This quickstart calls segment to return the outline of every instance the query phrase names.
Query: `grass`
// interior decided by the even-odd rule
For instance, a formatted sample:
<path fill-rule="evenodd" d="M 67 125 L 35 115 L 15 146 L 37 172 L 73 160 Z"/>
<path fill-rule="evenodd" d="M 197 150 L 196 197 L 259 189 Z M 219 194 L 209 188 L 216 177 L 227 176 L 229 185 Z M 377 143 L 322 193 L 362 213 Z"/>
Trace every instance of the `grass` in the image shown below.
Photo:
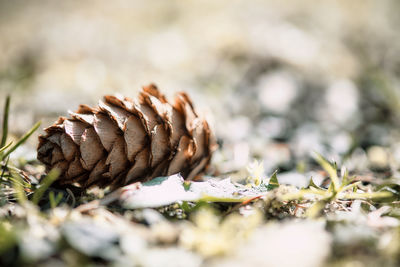
<path fill-rule="evenodd" d="M 45 192 L 58 176 L 58 171 L 54 170 L 48 174 L 36 188 L 32 188 L 29 178 L 25 175 L 23 175 L 23 171 L 9 164 L 9 156 L 18 148 L 25 143 L 30 136 L 39 128 L 41 121 L 35 124 L 19 139 L 15 143 L 11 142 L 7 143 L 10 105 L 11 97 L 7 95 L 5 102 L 2 122 L 2 133 L 0 149 L 0 161 L 2 169 L 0 184 L 0 195 L 0 203 L 6 203 L 10 200 L 16 199 L 20 204 L 24 204 L 27 200 L 27 193 L 33 192 L 32 203 L 37 204 Z"/>
<path fill-rule="evenodd" d="M 35 191 L 32 198 L 32 202 L 36 205 L 38 204 L 43 195 L 53 182 L 58 178 L 60 173 L 58 169 L 53 169 L 43 178 L 40 184 L 40 185 Z M 56 206 L 59 201 L 55 200 L 60 198 L 59 197 L 55 198 L 53 192 L 52 203 L 51 201 L 51 206 L 55 205 Z"/>
<path fill-rule="evenodd" d="M 331 182 L 326 189 L 316 185 L 311 176 L 309 186 L 298 191 L 299 192 L 286 194 L 282 198 L 287 201 L 294 200 L 305 200 L 306 204 L 311 198 L 311 206 L 306 211 L 306 216 L 312 218 L 323 216 L 323 209 L 329 204 L 340 201 L 361 200 L 381 200 L 390 199 L 393 197 L 393 193 L 388 190 L 384 190 L 375 192 L 366 192 L 362 191 L 358 188 L 361 184 L 361 182 L 355 180 L 355 177 L 349 177 L 349 174 L 347 170 L 344 171 L 343 177 L 338 177 L 338 171 L 335 164 L 330 162 L 320 154 L 316 153 L 315 160 L 326 172 Z"/>
<path fill-rule="evenodd" d="M 10 106 L 10 96 L 8 95 L 5 102 L 3 114 L 4 114 L 3 118 L 2 131 L 2 136 L 1 140 L 0 147 L 1 148 L 5 147 L 8 133 L 8 122 Z M 2 150 L 1 151 L 2 153 Z"/>

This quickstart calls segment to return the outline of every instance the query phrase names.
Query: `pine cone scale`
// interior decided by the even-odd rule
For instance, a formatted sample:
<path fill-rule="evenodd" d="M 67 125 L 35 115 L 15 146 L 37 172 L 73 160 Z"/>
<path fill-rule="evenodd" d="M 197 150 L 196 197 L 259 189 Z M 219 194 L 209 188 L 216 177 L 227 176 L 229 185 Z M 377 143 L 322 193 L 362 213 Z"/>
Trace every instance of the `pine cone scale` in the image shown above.
<path fill-rule="evenodd" d="M 73 112 L 69 112 L 70 115 L 75 119 L 84 123 L 88 124 L 93 125 L 94 121 L 94 115 L 92 114 L 81 114 Z"/>
<path fill-rule="evenodd" d="M 93 184 L 98 180 L 103 178 L 102 175 L 103 174 L 108 170 L 108 168 L 106 164 L 106 158 L 104 158 L 99 161 L 89 175 L 89 177 L 85 185 L 85 187 L 89 186 Z"/>
<path fill-rule="evenodd" d="M 113 147 L 106 160 L 106 165 L 110 165 L 110 173 L 111 177 L 115 177 L 119 174 L 124 171 L 128 161 L 125 154 L 125 144 L 124 140 L 122 136 L 119 136 L 115 141 Z"/>
<path fill-rule="evenodd" d="M 70 162 L 68 169 L 65 176 L 68 177 L 77 177 L 85 173 L 86 171 L 82 166 L 80 159 L 81 158 L 76 157 L 73 161 Z"/>
<path fill-rule="evenodd" d="M 134 162 L 136 156 L 145 145 L 146 145 L 147 141 L 147 135 L 144 129 L 142 124 L 139 120 L 139 119 L 134 116 L 131 116 L 126 120 L 125 125 L 125 129 L 124 136 L 126 144 L 127 150 L 127 155 L 128 159 L 130 162 Z"/>
<path fill-rule="evenodd" d="M 168 170 L 167 175 L 171 175 L 178 172 L 185 167 L 185 165 L 191 157 L 193 154 L 193 142 L 189 137 L 185 136 L 183 136 L 180 140 L 179 144 L 177 148 L 177 152 L 172 159 Z"/>
<path fill-rule="evenodd" d="M 74 143 L 79 146 L 81 142 L 81 138 L 84 131 L 86 127 L 86 124 L 77 120 L 65 120 L 63 123 L 63 128 L 65 129 L 65 133 L 70 136 Z"/>
<path fill-rule="evenodd" d="M 61 150 L 58 146 L 55 146 L 52 152 L 53 155 L 51 160 L 51 164 L 56 164 L 58 162 L 62 161 L 64 158 L 63 154 Z"/>
<path fill-rule="evenodd" d="M 129 170 L 126 177 L 126 181 L 125 184 L 127 184 L 131 182 L 145 174 L 145 173 L 148 168 L 149 150 L 146 148 L 139 152 L 136 157 L 133 165 Z"/>
<path fill-rule="evenodd" d="M 93 125 L 95 130 L 98 135 L 103 146 L 107 152 L 110 152 L 117 137 L 120 134 L 119 129 L 112 121 L 111 119 L 104 114 L 94 114 L 94 123 Z"/>
<path fill-rule="evenodd" d="M 80 151 L 82 167 L 87 170 L 92 170 L 97 163 L 103 156 L 103 151 L 104 149 L 100 141 L 98 136 L 94 130 L 93 128 L 88 128 L 87 127 L 82 135 L 80 147 Z"/>
<path fill-rule="evenodd" d="M 127 111 L 123 110 L 120 108 L 111 104 L 106 103 L 100 100 L 99 103 L 99 107 L 101 111 L 103 111 L 108 114 L 109 117 L 115 122 L 116 122 L 119 129 L 123 131 L 125 126 L 124 127 L 125 121 L 133 114 L 131 114 Z M 109 98 L 106 95 L 105 99 L 107 102 Z"/>
<path fill-rule="evenodd" d="M 61 139 L 60 142 L 62 151 L 64 156 L 67 161 L 72 161 L 77 153 L 77 147 L 70 137 L 69 138 L 65 133 L 63 133 L 60 138 Z"/>
<path fill-rule="evenodd" d="M 167 119 L 170 123 L 171 133 L 170 140 L 172 149 L 176 147 L 180 141 L 181 137 L 185 134 L 184 125 L 184 119 L 182 115 L 175 109 L 171 107 L 168 108 L 170 109 L 167 113 Z"/>
<path fill-rule="evenodd" d="M 150 164 L 152 168 L 156 167 L 161 161 L 169 155 L 170 151 L 168 136 L 167 131 L 161 126 L 163 125 L 157 124 L 159 125 L 155 126 L 152 132 L 151 140 L 151 154 L 152 156 Z"/>

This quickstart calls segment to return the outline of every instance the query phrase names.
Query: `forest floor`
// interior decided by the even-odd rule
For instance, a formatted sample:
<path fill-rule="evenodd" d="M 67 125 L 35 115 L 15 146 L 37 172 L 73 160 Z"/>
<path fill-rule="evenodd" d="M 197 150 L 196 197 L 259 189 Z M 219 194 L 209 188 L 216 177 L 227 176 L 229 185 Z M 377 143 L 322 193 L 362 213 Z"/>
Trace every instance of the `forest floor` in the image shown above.
<path fill-rule="evenodd" d="M 0 55 L 1 142 L 0 147 L 0 266 L 325 266 L 400 266 L 400 71 L 399 46 L 394 44 L 400 39 L 397 1 L 323 1 L 297 0 L 288 7 L 274 1 L 216 3 L 210 0 L 200 4 L 190 0 L 184 6 L 177 1 L 142 3 L 120 0 L 118 4 L 64 1 L 61 8 L 49 0 L 37 5 L 22 1 L 0 1 L 0 50 L 5 52 Z M 111 192 L 109 188 L 81 190 L 75 187 L 63 188 L 54 186 L 58 173 L 45 173 L 45 168 L 36 158 L 37 137 L 59 117 L 83 104 L 94 105 L 101 95 L 119 92 L 134 99 L 140 86 L 155 82 L 169 98 L 177 91 L 185 91 L 191 96 L 196 107 L 210 122 L 219 146 L 202 181 L 184 182 L 180 176 L 161 177 L 138 186 L 130 186 Z M 12 97 L 7 105 L 7 95 Z"/>

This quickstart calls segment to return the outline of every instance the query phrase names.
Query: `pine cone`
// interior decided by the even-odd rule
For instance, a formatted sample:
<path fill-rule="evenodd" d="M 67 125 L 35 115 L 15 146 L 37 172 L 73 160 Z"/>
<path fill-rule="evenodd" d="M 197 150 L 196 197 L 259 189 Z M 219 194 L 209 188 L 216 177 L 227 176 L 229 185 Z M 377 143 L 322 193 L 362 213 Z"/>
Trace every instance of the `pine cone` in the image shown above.
<path fill-rule="evenodd" d="M 176 96 L 174 105 L 169 104 L 164 96 L 160 93 L 155 85 L 150 85 L 143 88 L 136 100 L 117 96 L 105 96 L 103 101 L 99 101 L 98 107 L 94 108 L 81 104 L 76 112 L 70 112 L 71 118 L 60 117 L 53 125 L 45 129 L 46 134 L 39 137 L 38 159 L 46 165 L 47 172 L 53 168 L 57 168 L 62 172 L 58 181 L 60 185 L 75 184 L 85 188 L 95 185 L 105 187 L 109 185 L 114 188 L 138 181 L 144 181 L 155 177 L 174 174 L 179 172 L 187 179 L 192 179 L 206 168 L 210 161 L 211 155 L 216 146 L 208 125 L 206 121 L 199 118 L 194 109 L 190 98 L 184 93 L 180 93 Z"/>

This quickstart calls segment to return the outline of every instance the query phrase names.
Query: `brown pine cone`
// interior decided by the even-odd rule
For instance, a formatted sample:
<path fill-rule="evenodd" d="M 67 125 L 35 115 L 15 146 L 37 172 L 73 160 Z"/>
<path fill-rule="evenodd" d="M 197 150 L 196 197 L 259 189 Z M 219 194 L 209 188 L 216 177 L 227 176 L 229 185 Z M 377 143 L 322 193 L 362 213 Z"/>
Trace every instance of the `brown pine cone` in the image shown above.
<path fill-rule="evenodd" d="M 187 179 L 192 179 L 206 169 L 210 161 L 211 155 L 216 146 L 207 122 L 199 118 L 194 109 L 190 98 L 184 93 L 180 93 L 176 96 L 174 105 L 170 104 L 154 84 L 144 87 L 138 98 L 134 100 L 117 96 L 105 96 L 103 101 L 99 101 L 98 107 L 92 108 L 82 104 L 76 112 L 70 112 L 70 118 L 61 117 L 51 126 L 45 129 L 46 134 L 39 137 L 38 159 L 46 165 L 47 172 L 53 168 L 57 168 L 62 172 L 58 181 L 60 185 L 75 184 L 85 188 L 95 185 L 102 187 L 110 185 L 114 188 L 138 181 L 144 181 L 155 177 L 174 174 L 179 172 Z"/>

